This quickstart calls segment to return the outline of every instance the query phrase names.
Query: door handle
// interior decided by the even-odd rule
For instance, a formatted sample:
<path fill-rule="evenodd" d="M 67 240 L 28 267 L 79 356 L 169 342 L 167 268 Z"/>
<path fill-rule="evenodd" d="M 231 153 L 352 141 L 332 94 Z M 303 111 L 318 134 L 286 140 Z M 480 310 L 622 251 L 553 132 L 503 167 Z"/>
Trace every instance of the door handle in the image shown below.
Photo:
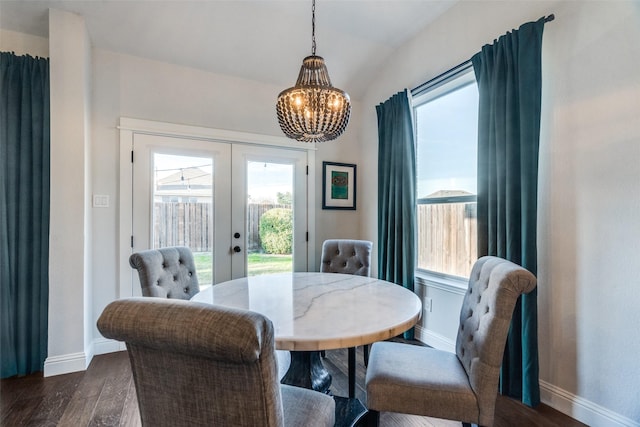
<path fill-rule="evenodd" d="M 241 250 L 240 246 L 235 246 L 233 249 L 233 251 L 237 253 L 240 252 L 241 252 Z"/>

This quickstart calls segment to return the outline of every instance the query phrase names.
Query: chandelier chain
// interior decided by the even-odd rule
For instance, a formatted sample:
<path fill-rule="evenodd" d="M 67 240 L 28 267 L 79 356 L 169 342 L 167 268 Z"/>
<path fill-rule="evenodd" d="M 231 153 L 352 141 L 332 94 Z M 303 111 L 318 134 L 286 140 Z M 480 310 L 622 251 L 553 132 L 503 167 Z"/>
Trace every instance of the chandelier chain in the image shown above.
<path fill-rule="evenodd" d="M 315 56 L 316 52 L 315 28 L 315 0 L 313 0 L 312 3 L 312 55 Z"/>

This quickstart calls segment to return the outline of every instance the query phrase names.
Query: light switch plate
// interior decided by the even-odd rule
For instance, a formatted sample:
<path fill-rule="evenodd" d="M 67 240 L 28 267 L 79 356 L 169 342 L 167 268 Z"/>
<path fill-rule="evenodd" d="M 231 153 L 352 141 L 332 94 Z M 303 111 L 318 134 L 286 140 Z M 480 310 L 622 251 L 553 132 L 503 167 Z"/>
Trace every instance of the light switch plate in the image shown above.
<path fill-rule="evenodd" d="M 93 195 L 93 207 L 98 208 L 108 208 L 109 206 L 109 195 Z"/>

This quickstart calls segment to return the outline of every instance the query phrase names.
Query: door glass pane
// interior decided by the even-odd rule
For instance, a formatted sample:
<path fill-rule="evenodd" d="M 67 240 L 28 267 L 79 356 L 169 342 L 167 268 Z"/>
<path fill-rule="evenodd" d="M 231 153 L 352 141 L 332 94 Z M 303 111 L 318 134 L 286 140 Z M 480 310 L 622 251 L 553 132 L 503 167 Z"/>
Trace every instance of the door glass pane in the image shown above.
<path fill-rule="evenodd" d="M 213 197 L 212 158 L 207 157 L 154 153 L 153 162 L 153 195 L 152 248 L 159 248 L 173 246 L 188 246 L 194 255 L 198 279 L 201 289 L 212 284 L 213 270 Z"/>
<path fill-rule="evenodd" d="M 292 254 L 293 250 L 293 165 L 273 163 L 258 161 L 247 161 L 247 232 L 247 276 L 283 272 L 293 272 Z"/>

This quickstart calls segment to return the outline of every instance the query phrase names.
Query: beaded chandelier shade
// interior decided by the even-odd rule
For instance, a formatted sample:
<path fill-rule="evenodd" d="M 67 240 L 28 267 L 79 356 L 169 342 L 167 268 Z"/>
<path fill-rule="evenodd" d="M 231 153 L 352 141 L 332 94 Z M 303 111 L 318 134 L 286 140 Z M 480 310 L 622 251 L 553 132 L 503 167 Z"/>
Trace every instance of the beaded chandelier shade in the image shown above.
<path fill-rule="evenodd" d="M 304 142 L 320 142 L 333 140 L 343 133 L 347 126 L 350 116 L 351 107 L 349 95 L 345 92 L 332 86 L 330 80 L 327 68 L 322 57 L 315 55 L 315 0 L 313 0 L 312 13 L 312 55 L 304 58 L 297 81 L 294 87 L 284 90 L 279 94 L 276 107 L 278 120 L 281 128 L 287 137 Z"/>

